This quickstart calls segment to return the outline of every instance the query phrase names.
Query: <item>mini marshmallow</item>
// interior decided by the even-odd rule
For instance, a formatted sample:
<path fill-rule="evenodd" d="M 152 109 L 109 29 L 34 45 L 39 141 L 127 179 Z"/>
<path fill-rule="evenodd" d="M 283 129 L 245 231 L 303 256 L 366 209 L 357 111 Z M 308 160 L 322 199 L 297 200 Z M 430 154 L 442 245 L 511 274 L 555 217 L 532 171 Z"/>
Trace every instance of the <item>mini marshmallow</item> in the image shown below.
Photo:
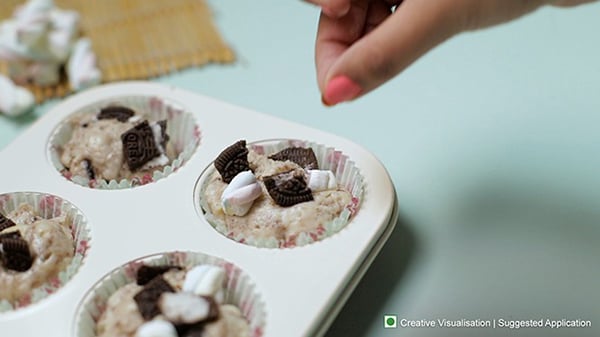
<path fill-rule="evenodd" d="M 31 92 L 24 88 L 16 86 L 10 79 L 0 74 L 0 111 L 9 116 L 15 116 L 20 115 L 30 110 L 34 104 L 34 98 Z"/>
<path fill-rule="evenodd" d="M 192 324 L 204 321 L 215 316 L 215 309 L 210 307 L 215 303 L 204 297 L 197 296 L 191 293 L 185 292 L 175 293 L 165 292 L 159 297 L 158 306 L 162 314 L 170 321 L 176 324 Z"/>
<path fill-rule="evenodd" d="M 337 183 L 336 178 L 332 171 L 326 170 L 307 170 L 308 174 L 308 186 L 311 190 L 315 192 L 327 190 L 337 189 Z"/>
<path fill-rule="evenodd" d="M 236 175 L 222 193 L 221 200 L 224 213 L 228 215 L 243 216 L 249 211 L 255 199 L 256 199 L 262 194 L 262 190 L 254 175 L 251 171 L 243 171 Z"/>
<path fill-rule="evenodd" d="M 45 47 L 45 39 L 41 39 L 44 41 L 31 46 L 27 46 L 19 41 L 19 32 L 17 23 L 11 20 L 7 20 L 0 25 L 0 58 L 4 60 L 8 61 L 9 65 L 16 62 L 24 63 L 41 62 L 50 62 L 54 61 L 54 56 Z"/>
<path fill-rule="evenodd" d="M 32 83 L 42 87 L 57 84 L 60 78 L 59 68 L 64 65 L 71 52 L 75 39 L 79 32 L 79 14 L 74 11 L 56 9 L 52 0 L 30 0 L 15 11 L 12 17 L 4 21 L 0 27 L 0 58 L 8 62 L 9 76 L 18 83 Z M 71 84 L 75 83 L 75 90 L 99 83 L 100 79 L 100 73 L 95 67 L 95 57 L 85 56 L 90 53 L 89 48 L 83 48 L 76 57 L 78 69 Z"/>
<path fill-rule="evenodd" d="M 49 11 L 49 19 L 52 24 L 53 29 L 60 31 L 67 32 L 70 36 L 74 37 L 78 32 L 79 28 L 79 24 L 80 18 L 78 13 L 74 11 L 70 10 L 65 10 L 54 8 Z"/>
<path fill-rule="evenodd" d="M 209 265 L 200 265 L 193 268 L 187 272 L 182 289 L 184 291 L 194 293 L 195 295 L 208 296 L 213 296 L 217 302 L 222 302 L 224 298 L 223 288 L 225 279 L 225 270 L 220 267 Z"/>
<path fill-rule="evenodd" d="M 18 33 L 18 27 L 15 21 L 7 20 L 0 25 L 0 56 L 4 59 L 12 61 L 17 60 L 25 59 L 28 52 L 26 46 L 19 42 Z"/>
<path fill-rule="evenodd" d="M 29 48 L 34 48 L 38 46 L 43 42 L 43 38 L 47 32 L 49 28 L 49 22 L 47 16 L 41 15 L 37 15 L 29 16 L 19 20 L 15 22 L 16 28 L 16 38 L 17 42 Z"/>
<path fill-rule="evenodd" d="M 75 90 L 80 90 L 100 83 L 101 79 L 101 74 L 96 64 L 96 58 L 91 48 L 91 41 L 85 37 L 77 41 L 73 47 L 72 52 L 67 64 L 66 68 L 71 88 Z"/>
<path fill-rule="evenodd" d="M 157 319 L 155 320 L 149 321 L 143 324 L 138 328 L 136 332 L 135 337 L 177 337 L 178 335 L 176 330 L 172 323 L 164 320 Z"/>
<path fill-rule="evenodd" d="M 46 62 L 51 61 L 53 56 L 48 50 L 46 36 L 51 29 L 50 12 L 53 6 L 53 2 L 46 0 L 31 0 L 16 10 L 12 18 L 6 21 L 15 25 L 16 35 L 14 40 L 17 44 L 16 48 L 21 50 L 23 57 L 29 60 L 42 61 Z"/>
<path fill-rule="evenodd" d="M 71 52 L 72 47 L 73 43 L 73 37 L 67 32 L 57 30 L 52 32 L 48 33 L 47 38 L 47 46 L 49 51 L 58 62 L 62 63 L 66 62 Z"/>
<path fill-rule="evenodd" d="M 16 9 L 14 13 L 14 17 L 18 19 L 21 18 L 46 13 L 54 7 L 54 2 L 51 0 L 30 0 L 24 4 Z"/>
<path fill-rule="evenodd" d="M 57 9 L 52 9 L 49 14 L 50 21 L 53 29 L 48 35 L 48 50 L 61 62 L 65 62 L 70 54 L 77 35 L 79 31 L 79 16 L 77 12 Z"/>

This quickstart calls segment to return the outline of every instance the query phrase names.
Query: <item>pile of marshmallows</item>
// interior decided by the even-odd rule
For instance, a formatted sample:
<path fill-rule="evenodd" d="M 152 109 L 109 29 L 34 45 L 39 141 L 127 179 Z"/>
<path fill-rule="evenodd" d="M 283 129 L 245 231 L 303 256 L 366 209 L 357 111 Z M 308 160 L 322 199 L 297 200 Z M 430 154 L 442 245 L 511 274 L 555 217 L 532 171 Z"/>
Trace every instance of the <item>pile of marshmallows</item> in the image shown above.
<path fill-rule="evenodd" d="M 89 39 L 80 38 L 79 16 L 77 12 L 68 10 L 62 10 L 55 7 L 52 0 L 31 0 L 16 9 L 12 17 L 0 23 L 0 57 L 8 66 L 8 78 L 0 74 L 0 111 L 8 115 L 18 115 L 24 113 L 34 105 L 33 95 L 27 90 L 16 85 L 29 83 L 42 87 L 54 85 L 60 81 L 61 69 L 65 69 L 71 89 L 76 91 L 97 84 L 101 81 L 101 74 L 96 64 L 96 58 L 92 51 Z"/>

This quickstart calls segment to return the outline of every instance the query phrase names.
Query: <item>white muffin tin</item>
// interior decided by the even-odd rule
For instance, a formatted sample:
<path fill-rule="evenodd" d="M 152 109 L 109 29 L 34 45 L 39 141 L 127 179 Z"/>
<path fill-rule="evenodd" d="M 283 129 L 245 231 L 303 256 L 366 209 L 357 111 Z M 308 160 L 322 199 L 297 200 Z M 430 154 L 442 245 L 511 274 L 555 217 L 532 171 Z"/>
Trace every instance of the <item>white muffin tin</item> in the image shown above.
<path fill-rule="evenodd" d="M 266 313 L 264 337 L 318 336 L 323 334 L 389 236 L 397 220 L 396 201 L 393 185 L 384 167 L 372 154 L 350 141 L 324 132 L 221 102 L 176 88 L 147 82 L 126 82 L 98 87 L 70 97 L 54 107 L 0 153 L 0 193 L 31 191 L 53 194 L 71 202 L 87 217 L 92 244 L 82 266 L 72 279 L 56 293 L 39 302 L 12 312 L 0 313 L 1 336 L 32 336 L 63 337 L 72 335 L 77 306 L 90 288 L 108 272 L 127 262 L 150 254 L 171 251 L 197 251 L 230 261 L 248 273 L 265 305 Z M 225 237 L 208 224 L 194 203 L 194 187 L 201 173 L 225 147 L 240 139 L 250 142 L 278 138 L 288 138 L 314 141 L 340 150 L 356 163 L 364 179 L 364 193 L 358 212 L 345 228 L 324 240 L 301 247 L 284 249 L 258 248 L 238 243 Z M 118 96 L 139 94 L 167 98 L 179 103 L 193 114 L 202 133 L 200 144 L 188 162 L 177 171 L 156 182 L 128 189 L 108 190 L 91 189 L 66 180 L 51 164 L 48 153 L 48 141 L 55 127 L 71 113 L 96 101 Z"/>

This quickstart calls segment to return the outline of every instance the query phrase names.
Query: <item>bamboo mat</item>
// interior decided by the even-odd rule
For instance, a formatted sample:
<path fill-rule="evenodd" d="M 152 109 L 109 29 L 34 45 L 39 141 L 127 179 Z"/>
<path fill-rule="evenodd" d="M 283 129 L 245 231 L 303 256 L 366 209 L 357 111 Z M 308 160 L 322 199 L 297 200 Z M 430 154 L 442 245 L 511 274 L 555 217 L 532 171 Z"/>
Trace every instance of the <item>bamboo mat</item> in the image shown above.
<path fill-rule="evenodd" d="M 213 24 L 210 9 L 204 0 L 170 0 L 166 1 L 134 0 L 109 0 L 93 1 L 71 0 L 55 0 L 56 6 L 61 9 L 76 10 L 80 14 L 82 30 L 82 35 L 89 37 L 105 82 L 150 78 L 193 66 L 201 66 L 211 62 L 229 63 L 234 61 L 234 55 L 231 49 L 226 45 Z M 44 88 L 32 86 L 27 87 L 34 93 L 38 102 L 51 98 L 65 96 L 71 91 L 64 75 L 61 83 L 55 86 Z M 0 0 L 0 19 L 4 20 L 11 16 L 16 6 L 25 2 L 24 0 Z M 1 65 L 0 69 L 5 72 L 7 66 Z"/>

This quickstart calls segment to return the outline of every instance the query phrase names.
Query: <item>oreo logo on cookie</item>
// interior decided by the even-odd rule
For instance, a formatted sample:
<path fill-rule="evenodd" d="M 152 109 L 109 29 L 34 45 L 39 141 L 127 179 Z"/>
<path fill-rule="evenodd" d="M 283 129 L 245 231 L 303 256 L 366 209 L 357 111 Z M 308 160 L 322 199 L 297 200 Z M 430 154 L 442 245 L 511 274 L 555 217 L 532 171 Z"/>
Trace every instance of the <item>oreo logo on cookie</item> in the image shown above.
<path fill-rule="evenodd" d="M 215 167 L 220 174 L 225 183 L 230 183 L 233 178 L 239 173 L 245 171 L 250 170 L 248 160 L 248 156 L 249 150 L 247 149 L 245 140 L 241 140 L 228 147 L 219 154 L 214 163 Z"/>
<path fill-rule="evenodd" d="M 263 181 L 269 194 L 276 204 L 283 207 L 288 207 L 300 203 L 314 200 L 312 193 L 303 175 L 295 171 L 288 172 L 276 175 L 263 178 Z"/>
<path fill-rule="evenodd" d="M 101 109 L 97 116 L 98 120 L 107 119 L 115 119 L 122 123 L 127 122 L 127 120 L 135 114 L 133 110 L 129 108 L 121 106 L 110 106 Z"/>
<path fill-rule="evenodd" d="M 153 130 L 148 121 L 144 121 L 121 135 L 121 138 L 123 146 L 123 153 L 128 166 L 131 171 L 134 171 L 140 168 L 154 158 L 160 155 L 161 153 L 155 141 Z M 161 126 L 161 134 L 163 134 L 166 127 L 166 121 L 157 124 Z M 161 143 L 166 140 L 162 139 Z"/>
<path fill-rule="evenodd" d="M 314 152 L 311 148 L 293 147 L 289 147 L 282 150 L 268 157 L 270 159 L 280 161 L 284 161 L 288 160 L 293 162 L 297 164 L 301 167 L 305 169 L 318 169 L 318 162 L 316 156 Z"/>

